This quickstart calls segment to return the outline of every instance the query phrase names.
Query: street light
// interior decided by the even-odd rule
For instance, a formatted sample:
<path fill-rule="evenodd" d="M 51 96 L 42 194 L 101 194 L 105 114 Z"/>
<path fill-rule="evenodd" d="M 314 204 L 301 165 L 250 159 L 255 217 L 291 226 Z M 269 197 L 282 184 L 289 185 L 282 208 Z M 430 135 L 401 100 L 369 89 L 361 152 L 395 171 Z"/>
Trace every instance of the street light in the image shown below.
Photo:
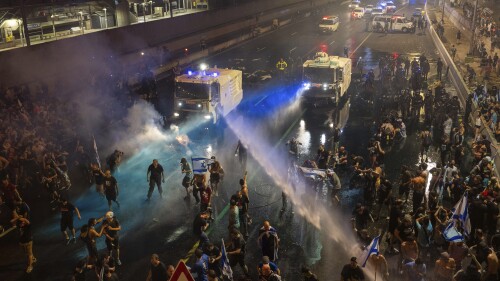
<path fill-rule="evenodd" d="M 57 41 L 56 32 L 54 20 L 54 16 L 52 13 L 51 17 L 52 25 L 54 39 L 56 39 Z"/>
<path fill-rule="evenodd" d="M 146 2 L 144 2 L 143 4 L 142 2 L 143 10 L 143 17 L 144 19 L 143 21 L 145 24 L 146 20 Z"/>
<path fill-rule="evenodd" d="M 23 29 L 19 19 L 17 19 L 17 23 L 19 31 L 20 37 L 20 39 L 22 47 L 24 47 L 23 34 Z"/>
<path fill-rule="evenodd" d="M 105 8 L 103 8 L 105 20 L 105 28 L 107 29 L 108 28 L 107 15 L 107 9 Z"/>
<path fill-rule="evenodd" d="M 84 30 L 83 19 L 83 12 L 81 11 L 79 12 L 80 16 L 80 23 L 82 34 L 84 34 Z"/>

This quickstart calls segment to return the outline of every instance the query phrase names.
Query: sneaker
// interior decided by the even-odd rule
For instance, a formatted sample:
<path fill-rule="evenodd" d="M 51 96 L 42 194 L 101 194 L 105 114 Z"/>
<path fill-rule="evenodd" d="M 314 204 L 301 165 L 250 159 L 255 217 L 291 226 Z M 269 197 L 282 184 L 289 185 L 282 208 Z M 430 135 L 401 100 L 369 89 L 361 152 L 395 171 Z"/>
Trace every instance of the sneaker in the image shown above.
<path fill-rule="evenodd" d="M 27 266 L 26 273 L 31 273 L 33 269 L 32 265 L 31 267 L 30 265 L 28 268 Z"/>
<path fill-rule="evenodd" d="M 116 262 L 117 265 L 120 266 L 121 266 L 122 263 L 121 263 L 120 259 L 117 259 Z"/>

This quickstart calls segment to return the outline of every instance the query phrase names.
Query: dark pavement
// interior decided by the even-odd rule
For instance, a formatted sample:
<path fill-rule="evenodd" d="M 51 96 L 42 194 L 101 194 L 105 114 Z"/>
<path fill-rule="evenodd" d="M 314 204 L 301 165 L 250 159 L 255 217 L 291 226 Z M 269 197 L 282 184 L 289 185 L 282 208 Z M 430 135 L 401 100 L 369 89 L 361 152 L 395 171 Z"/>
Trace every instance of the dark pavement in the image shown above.
<path fill-rule="evenodd" d="M 378 76 L 378 60 L 382 55 L 393 54 L 416 57 L 423 53 L 432 61 L 438 56 L 429 36 L 422 34 L 384 34 L 364 32 L 365 21 L 350 21 L 347 3 L 332 5 L 324 14 L 312 15 L 309 19 L 293 24 L 207 59 L 206 63 L 220 67 L 238 68 L 244 71 L 246 78 L 244 82 L 244 100 L 239 112 L 229 115 L 223 139 L 216 141 L 204 133 L 187 133 L 188 127 L 181 128 L 179 135 L 187 134 L 190 140 L 185 146 L 176 140 L 176 134 L 158 129 L 152 124 L 141 129 L 131 139 L 126 154 L 130 156 L 115 175 L 120 186 L 121 209 L 115 209 L 115 215 L 122 224 L 121 239 L 122 266 L 118 270 L 120 280 L 145 280 L 148 271 L 150 253 L 158 253 L 165 264 L 176 264 L 179 259 L 187 257 L 196 240 L 192 232 L 192 221 L 198 209 L 193 200 L 187 202 L 182 199 L 185 193 L 180 184 L 182 179 L 179 164 L 180 157 L 215 155 L 227 172 L 218 197 L 214 197 L 215 224 L 209 228 L 209 238 L 218 245 L 223 237 L 227 241 L 227 205 L 229 197 L 239 189 L 238 180 L 244 174 L 233 154 L 238 138 L 248 143 L 251 156 L 248 162 L 250 199 L 250 214 L 253 219 L 247 244 L 246 262 L 254 279 L 258 276 L 255 267 L 262 256 L 256 242 L 258 231 L 265 219 L 278 229 L 281 242 L 278 264 L 285 280 L 300 280 L 300 265 L 310 264 L 320 280 L 333 280 L 338 278 L 342 265 L 347 263 L 355 247 L 349 219 L 351 210 L 360 197 L 360 190 L 347 188 L 348 175 L 343 175 L 344 190 L 340 193 L 341 207 L 331 208 L 324 190 L 312 198 L 299 188 L 295 193 L 286 180 L 286 141 L 295 136 L 302 144 L 299 163 L 313 158 L 319 145 L 331 137 L 330 122 L 344 124 L 341 142 L 351 154 L 367 156 L 366 146 L 371 135 L 372 123 L 377 117 L 378 108 L 352 108 L 359 98 L 359 82 L 354 79 L 349 91 L 350 99 L 341 109 L 329 108 L 320 109 L 303 105 L 297 100 L 301 81 L 289 81 L 286 86 L 270 73 L 272 78 L 266 81 L 259 81 L 259 77 L 274 69 L 276 61 L 281 57 L 297 60 L 309 57 L 325 45 L 331 55 L 341 55 L 345 46 L 349 48 L 351 58 L 363 57 L 366 63 L 365 72 L 370 68 L 375 69 Z M 55 214 L 48 219 L 35 221 L 34 251 L 38 261 L 32 274 L 28 276 L 24 272 L 24 258 L 20 248 L 15 243 L 15 234 L 0 240 L 0 280 L 69 280 L 72 269 L 78 260 L 86 257 L 86 250 L 82 242 L 66 246 L 59 230 L 59 216 Z M 386 158 L 386 173 L 396 186 L 401 164 L 415 166 L 418 161 L 418 148 L 415 124 L 410 126 L 407 141 L 389 149 Z M 147 192 L 146 169 L 153 158 L 157 158 L 166 170 L 165 199 L 160 201 L 155 193 L 150 204 L 144 202 Z M 97 195 L 92 187 L 74 202 L 82 214 L 83 220 L 74 222 L 78 228 L 89 218 L 103 216 L 107 209 L 105 200 Z M 323 15 L 338 14 L 341 19 L 340 30 L 330 35 L 317 35 L 317 22 Z M 289 193 L 294 204 L 294 215 L 289 210 L 280 218 L 282 188 Z M 171 95 L 171 89 L 166 81 L 160 81 L 159 88 L 162 100 Z M 400 13 L 410 14 L 415 6 L 403 7 Z M 100 238 L 97 249 L 104 252 L 104 241 Z M 377 233 L 382 224 L 376 223 L 370 232 Z M 235 275 L 241 275 L 241 269 L 235 267 Z M 138 108 L 138 114 L 151 109 Z M 432 72 L 436 67 L 431 63 Z"/>

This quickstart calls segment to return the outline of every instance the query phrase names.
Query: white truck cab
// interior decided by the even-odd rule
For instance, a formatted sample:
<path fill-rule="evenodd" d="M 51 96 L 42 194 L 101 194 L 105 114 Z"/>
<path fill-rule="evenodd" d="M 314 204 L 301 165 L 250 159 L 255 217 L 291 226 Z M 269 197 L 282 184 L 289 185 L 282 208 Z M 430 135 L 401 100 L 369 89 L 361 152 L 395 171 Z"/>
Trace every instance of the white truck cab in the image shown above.
<path fill-rule="evenodd" d="M 237 107 L 243 98 L 242 81 L 242 72 L 238 70 L 211 68 L 202 67 L 200 71 L 191 72 L 175 77 L 174 108 L 174 120 L 179 120 L 199 116 L 201 121 L 212 121 L 213 125 L 222 117 L 228 114 Z"/>
<path fill-rule="evenodd" d="M 346 93 L 351 81 L 351 59 L 337 56 L 330 56 L 324 52 L 317 52 L 313 59 L 305 61 L 303 65 L 303 97 L 306 99 L 326 99 L 328 103 L 337 103 L 340 98 Z"/>

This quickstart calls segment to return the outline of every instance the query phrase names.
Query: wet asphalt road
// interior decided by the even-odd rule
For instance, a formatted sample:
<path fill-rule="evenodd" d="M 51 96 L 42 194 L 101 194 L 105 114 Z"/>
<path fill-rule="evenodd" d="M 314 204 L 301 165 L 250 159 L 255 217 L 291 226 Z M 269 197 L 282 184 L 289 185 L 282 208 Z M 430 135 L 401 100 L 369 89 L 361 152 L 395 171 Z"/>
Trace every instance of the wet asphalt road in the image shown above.
<path fill-rule="evenodd" d="M 282 175 L 276 176 L 274 166 L 280 167 L 285 160 L 274 156 L 286 153 L 286 141 L 293 137 L 302 142 L 299 162 L 313 157 L 318 146 L 331 136 L 329 122 L 344 124 L 341 142 L 351 154 L 365 155 L 375 110 L 369 107 L 356 109 L 351 106 L 358 99 L 357 82 L 351 83 L 350 98 L 341 109 L 310 107 L 296 101 L 300 81 L 289 81 L 286 86 L 275 78 L 259 82 L 259 77 L 269 74 L 258 70 L 270 71 L 280 57 L 296 59 L 310 57 L 324 45 L 330 54 L 341 55 L 344 47 L 348 46 L 351 58 L 363 57 L 366 62 L 365 70 L 371 68 L 377 69 L 378 59 L 384 54 L 399 54 L 412 57 L 425 53 L 431 59 L 437 56 L 430 37 L 420 34 L 383 34 L 364 32 L 364 21 L 350 21 L 347 5 L 334 4 L 325 11 L 207 59 L 207 64 L 242 69 L 247 77 L 244 84 L 244 103 L 236 114 L 231 115 L 222 139 L 215 140 L 205 133 L 188 133 L 190 141 L 187 145 L 178 144 L 171 132 L 162 132 L 152 129 L 142 132 L 142 149 L 126 153 L 132 156 L 121 166 L 116 176 L 121 188 L 120 200 L 122 207 L 114 212 L 124 228 L 121 232 L 122 266 L 119 270 L 120 280 L 144 280 L 147 274 L 150 253 L 156 252 L 166 264 L 176 264 L 179 259 L 186 257 L 196 241 L 192 233 L 192 221 L 198 209 L 193 200 L 187 202 L 183 200 L 184 192 L 180 184 L 182 177 L 178 164 L 180 157 L 216 155 L 227 172 L 218 197 L 214 198 L 215 223 L 209 230 L 209 238 L 218 245 L 221 238 L 227 238 L 227 205 L 229 196 L 238 190 L 238 180 L 244 173 L 233 154 L 238 137 L 247 142 L 253 155 L 248 162 L 250 197 L 250 214 L 254 220 L 249 232 L 246 260 L 252 275 L 256 280 L 256 266 L 261 256 L 256 242 L 258 231 L 263 220 L 269 220 L 278 230 L 281 240 L 278 264 L 286 281 L 301 280 L 299 273 L 301 264 L 310 264 L 321 281 L 337 279 L 342 266 L 352 254 L 347 252 L 352 241 L 352 234 L 349 229 L 349 214 L 360 195 L 359 191 L 346 189 L 341 192 L 342 208 L 330 208 L 327 196 L 321 195 L 313 201 L 299 194 L 295 198 L 294 215 L 288 210 L 280 219 Z M 49 218 L 35 222 L 35 253 L 39 261 L 32 275 L 23 274 L 24 259 L 12 236 L 0 241 L 2 249 L 0 253 L 0 280 L 68 280 L 73 266 L 87 254 L 81 242 L 65 246 L 58 228 L 59 215 L 55 214 Z M 395 183 L 401 164 L 415 165 L 418 160 L 414 125 L 405 143 L 391 149 L 386 156 L 386 173 Z M 143 203 L 147 190 L 146 169 L 152 158 L 157 158 L 166 170 L 165 199 L 161 201 L 155 196 L 150 204 Z M 83 214 L 83 221 L 74 221 L 78 228 L 89 218 L 102 216 L 106 210 L 106 202 L 91 189 L 73 202 Z M 330 35 L 317 35 L 316 25 L 320 17 L 328 14 L 338 14 L 341 19 L 340 30 Z M 171 89 L 164 80 L 158 84 L 163 99 L 168 99 Z M 410 14 L 416 6 L 403 7 L 399 13 Z M 105 250 L 104 241 L 98 241 L 98 249 Z M 235 275 L 241 275 L 241 269 L 235 268 Z M 247 120 L 246 125 L 232 120 Z"/>

